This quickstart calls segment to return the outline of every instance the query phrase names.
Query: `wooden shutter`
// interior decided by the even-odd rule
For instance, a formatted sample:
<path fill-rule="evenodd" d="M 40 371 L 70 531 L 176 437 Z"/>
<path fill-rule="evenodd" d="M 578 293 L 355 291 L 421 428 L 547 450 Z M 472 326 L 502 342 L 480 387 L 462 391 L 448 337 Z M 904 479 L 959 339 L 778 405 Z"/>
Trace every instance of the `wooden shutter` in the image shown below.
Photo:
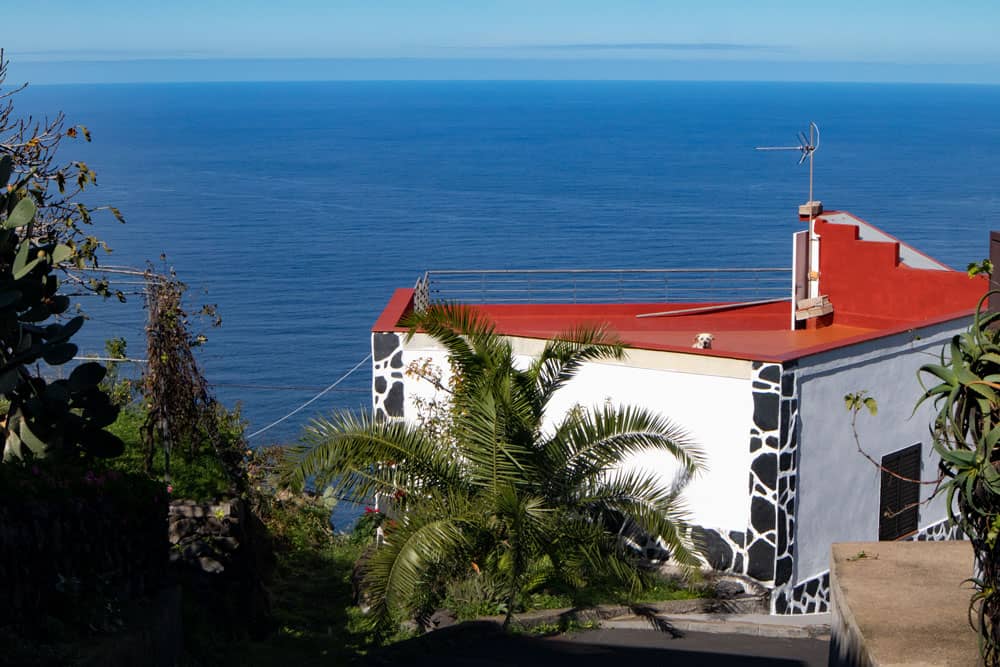
<path fill-rule="evenodd" d="M 919 443 L 883 457 L 882 462 L 880 503 L 879 508 L 879 540 L 895 540 L 906 536 L 916 531 L 918 527 L 919 484 L 921 461 L 921 446 Z M 898 477 L 887 471 L 895 472 Z"/>

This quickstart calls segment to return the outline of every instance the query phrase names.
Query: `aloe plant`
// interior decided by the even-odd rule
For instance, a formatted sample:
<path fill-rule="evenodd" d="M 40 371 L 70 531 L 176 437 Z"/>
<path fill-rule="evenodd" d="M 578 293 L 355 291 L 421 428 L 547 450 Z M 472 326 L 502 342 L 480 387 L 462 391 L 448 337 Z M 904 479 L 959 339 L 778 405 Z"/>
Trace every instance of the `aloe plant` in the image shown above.
<path fill-rule="evenodd" d="M 940 457 L 940 467 L 944 480 L 938 492 L 946 493 L 949 518 L 960 527 L 971 542 L 975 552 L 976 574 L 969 581 L 975 586 L 969 609 L 970 621 L 979 634 L 981 654 L 987 665 L 1000 664 L 1000 481 L 1000 331 L 1000 313 L 983 311 L 990 294 L 986 294 L 979 302 L 972 324 L 967 332 L 954 336 L 941 355 L 940 363 L 923 365 L 920 370 L 922 385 L 925 391 L 918 404 L 931 399 L 938 410 L 932 429 L 934 449 Z M 930 378 L 930 384 L 924 384 L 924 377 Z"/>
<path fill-rule="evenodd" d="M 0 393 L 9 403 L 4 438 L 3 460 L 34 458 L 71 458 L 118 455 L 123 447 L 121 441 L 104 429 L 117 418 L 118 410 L 98 385 L 107 371 L 98 363 L 87 363 L 77 366 L 67 378 L 50 382 L 28 369 L 41 361 L 50 366 L 59 366 L 72 360 L 79 349 L 69 340 L 84 324 L 83 316 L 57 321 L 51 320 L 65 313 L 71 304 L 69 298 L 59 293 L 60 282 L 54 272 L 60 265 L 74 258 L 74 248 L 45 233 L 36 234 L 35 219 L 37 208 L 29 184 L 32 173 L 15 176 L 12 159 L 6 155 L 0 158 L 0 201 Z"/>

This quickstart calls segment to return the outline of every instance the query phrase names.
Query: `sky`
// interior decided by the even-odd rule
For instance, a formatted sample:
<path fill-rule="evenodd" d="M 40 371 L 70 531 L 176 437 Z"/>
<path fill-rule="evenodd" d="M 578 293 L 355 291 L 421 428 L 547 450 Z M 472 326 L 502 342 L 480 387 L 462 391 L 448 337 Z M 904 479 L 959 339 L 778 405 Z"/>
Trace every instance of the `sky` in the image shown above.
<path fill-rule="evenodd" d="M 10 78 L 38 84 L 161 81 L 363 79 L 639 79 L 885 81 L 1000 83 L 1000 43 L 995 34 L 1000 22 L 1000 4 L 996 0 L 928 1 L 920 0 L 843 0 L 820 2 L 776 0 L 659 1 L 643 0 L 359 0 L 164 0 L 142 3 L 131 0 L 37 0 L 5 4 L 0 43 L 11 61 Z"/>

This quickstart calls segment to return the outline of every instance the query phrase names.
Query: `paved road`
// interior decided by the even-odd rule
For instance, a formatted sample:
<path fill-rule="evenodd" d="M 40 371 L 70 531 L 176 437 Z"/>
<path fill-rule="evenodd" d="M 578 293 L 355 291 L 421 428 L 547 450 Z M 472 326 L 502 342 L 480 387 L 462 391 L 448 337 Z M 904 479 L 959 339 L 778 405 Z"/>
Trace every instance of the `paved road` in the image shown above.
<path fill-rule="evenodd" d="M 489 667 L 513 665 L 517 667 L 571 665 L 575 667 L 624 667 L 627 660 L 630 665 L 654 664 L 705 667 L 762 667 L 769 664 L 778 667 L 827 667 L 828 641 L 809 639 L 786 639 L 689 632 L 677 637 L 665 632 L 636 629 L 599 629 L 546 638 L 502 634 L 495 626 L 463 624 L 395 645 L 367 660 L 364 664 L 414 667 L 465 666 Z"/>

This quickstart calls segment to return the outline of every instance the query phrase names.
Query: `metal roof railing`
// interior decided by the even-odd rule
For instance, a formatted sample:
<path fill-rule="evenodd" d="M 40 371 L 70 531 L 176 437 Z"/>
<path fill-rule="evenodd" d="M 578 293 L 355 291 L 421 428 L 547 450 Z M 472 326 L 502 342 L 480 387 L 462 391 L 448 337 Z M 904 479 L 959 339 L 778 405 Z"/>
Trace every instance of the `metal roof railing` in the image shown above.
<path fill-rule="evenodd" d="M 456 302 L 487 304 L 582 303 L 733 303 L 788 297 L 791 292 L 791 268 L 691 268 L 687 269 L 600 269 L 498 270 L 434 270 L 425 272 L 418 280 L 415 289 L 415 307 L 420 311 L 433 303 Z"/>

